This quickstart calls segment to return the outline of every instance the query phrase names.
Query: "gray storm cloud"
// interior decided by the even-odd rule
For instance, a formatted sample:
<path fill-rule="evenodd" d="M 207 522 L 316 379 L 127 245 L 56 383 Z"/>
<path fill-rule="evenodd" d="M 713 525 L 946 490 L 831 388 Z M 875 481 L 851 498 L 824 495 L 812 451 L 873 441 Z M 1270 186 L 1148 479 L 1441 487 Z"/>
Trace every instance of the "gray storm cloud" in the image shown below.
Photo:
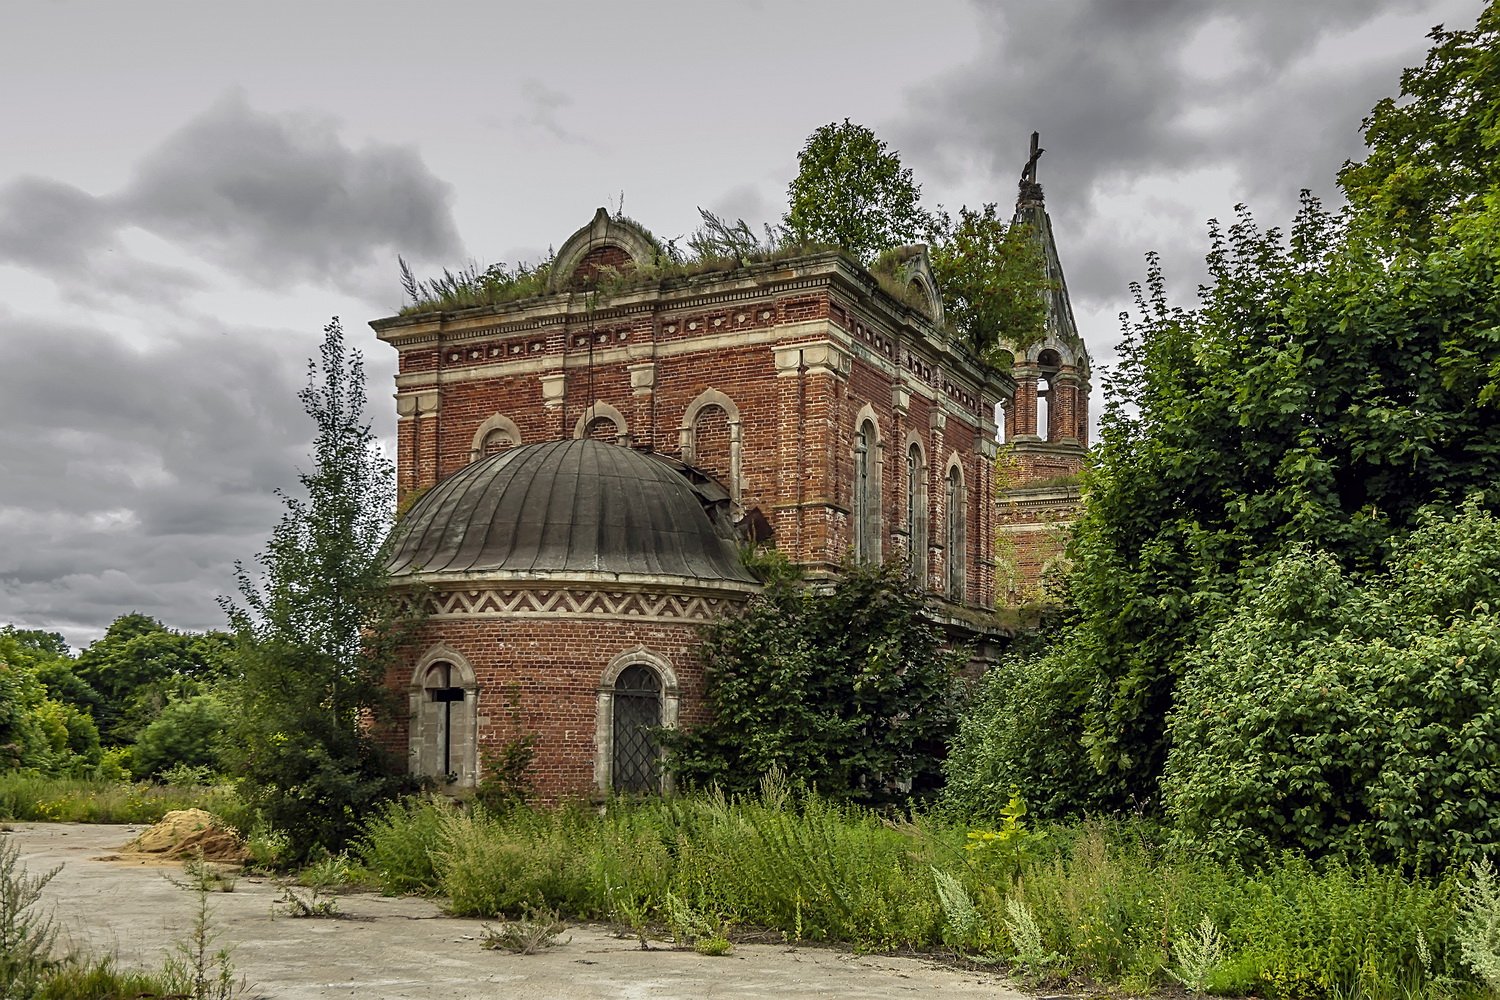
<path fill-rule="evenodd" d="M 1270 225 L 1287 222 L 1302 187 L 1336 200 L 1335 173 L 1346 159 L 1360 155 L 1360 120 L 1379 98 L 1397 92 L 1401 67 L 1420 61 L 1426 46 L 1421 30 L 1391 20 L 1435 7 L 1417 0 L 1278 0 L 1249 4 L 1202 3 L 1197 0 L 1089 0 L 1081 2 L 978 5 L 982 27 L 981 56 L 915 92 L 911 113 L 892 131 L 901 148 L 923 151 L 927 170 L 973 178 L 1002 201 L 1012 195 L 1030 131 L 1039 129 L 1049 154 L 1041 160 L 1041 177 L 1064 241 L 1065 264 L 1075 300 L 1085 305 L 1124 303 L 1126 284 L 1143 273 L 1140 255 L 1156 232 L 1121 231 L 1110 224 L 1128 184 L 1137 203 L 1155 184 L 1164 197 L 1156 223 L 1161 233 L 1202 230 L 1209 213 L 1225 217 L 1241 199 Z M 1438 5 L 1458 23 L 1471 23 L 1479 3 L 1459 0 Z M 1197 279 L 1199 260 L 1167 261 Z"/>
<path fill-rule="evenodd" d="M 121 613 L 137 609 L 182 627 L 210 627 L 221 623 L 214 598 L 230 589 L 233 560 L 252 557 L 281 509 L 273 488 L 294 486 L 295 467 L 306 455 L 309 431 L 299 410 L 287 404 L 304 378 L 298 357 L 286 351 L 287 335 L 257 330 L 204 330 L 217 335 L 171 337 L 137 351 L 99 328 L 46 324 L 4 317 L 8 348 L 27 359 L 33 378 L 8 378 L 0 397 L 0 449 L 6 473 L 0 500 L 0 606 L 8 620 L 72 630 L 96 629 Z"/>
<path fill-rule="evenodd" d="M 355 150 L 341 141 L 335 123 L 323 117 L 298 114 L 273 115 L 254 111 L 241 93 L 231 92 L 167 139 L 139 164 L 134 181 L 117 198 L 120 212 L 144 228 L 206 252 L 221 265 L 267 285 L 302 279 L 361 292 L 363 284 L 348 277 L 372 265 L 389 270 L 397 252 L 419 259 L 448 259 L 461 255 L 461 243 L 450 211 L 451 188 L 430 173 L 413 147 L 372 143 Z"/>
<path fill-rule="evenodd" d="M 416 260 L 452 260 L 463 254 L 451 210 L 451 188 L 429 171 L 413 147 L 375 144 L 353 149 L 341 140 L 334 122 L 314 115 L 258 113 L 238 92 L 231 92 L 162 142 L 137 164 L 133 179 L 123 191 L 99 196 L 53 180 L 23 176 L 0 186 L 0 262 L 13 263 L 67 283 L 77 294 L 177 298 L 202 284 L 186 271 L 136 259 L 121 251 L 119 232 L 133 226 L 154 234 L 241 277 L 269 286 L 307 282 L 365 295 L 375 286 L 372 271 L 389 287 L 398 252 Z"/>

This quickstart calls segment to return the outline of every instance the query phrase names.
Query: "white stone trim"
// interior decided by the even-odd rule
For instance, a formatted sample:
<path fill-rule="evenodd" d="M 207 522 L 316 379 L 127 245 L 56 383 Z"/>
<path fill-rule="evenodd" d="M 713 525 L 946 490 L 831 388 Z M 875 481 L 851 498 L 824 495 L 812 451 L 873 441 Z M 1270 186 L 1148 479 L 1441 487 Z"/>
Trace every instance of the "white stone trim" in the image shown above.
<path fill-rule="evenodd" d="M 595 401 L 585 409 L 576 422 L 573 434 L 574 439 L 581 439 L 585 437 L 588 425 L 601 418 L 610 420 L 616 428 L 616 444 L 628 444 L 628 432 L 626 419 L 620 411 L 610 404 L 602 401 Z"/>
<path fill-rule="evenodd" d="M 496 413 L 480 424 L 471 442 L 470 463 L 477 461 L 484 456 L 484 441 L 490 432 L 500 430 L 509 434 L 517 446 L 524 442 L 518 427 L 513 420 L 502 414 Z"/>

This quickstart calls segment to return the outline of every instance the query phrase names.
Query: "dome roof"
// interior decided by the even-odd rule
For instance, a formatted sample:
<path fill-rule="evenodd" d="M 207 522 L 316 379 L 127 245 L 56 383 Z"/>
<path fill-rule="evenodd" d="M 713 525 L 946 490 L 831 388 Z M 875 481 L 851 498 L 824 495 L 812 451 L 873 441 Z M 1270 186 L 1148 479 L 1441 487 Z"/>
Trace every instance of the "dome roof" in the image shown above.
<path fill-rule="evenodd" d="M 689 481 L 664 461 L 626 447 L 585 439 L 524 445 L 481 460 L 436 485 L 411 508 L 398 524 L 389 569 L 394 579 L 450 575 L 552 575 L 625 578 L 672 577 L 711 585 L 755 583 L 731 542 L 718 533 Z"/>

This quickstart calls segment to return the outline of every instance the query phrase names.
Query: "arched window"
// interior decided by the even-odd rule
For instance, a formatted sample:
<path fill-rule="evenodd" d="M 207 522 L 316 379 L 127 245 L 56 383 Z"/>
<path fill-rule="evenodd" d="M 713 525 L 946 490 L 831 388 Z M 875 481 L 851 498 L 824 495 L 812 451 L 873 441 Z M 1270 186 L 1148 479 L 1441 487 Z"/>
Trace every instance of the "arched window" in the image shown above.
<path fill-rule="evenodd" d="M 654 732 L 659 728 L 676 728 L 681 694 L 671 661 L 641 645 L 616 656 L 604 670 L 597 691 L 595 742 L 595 789 L 602 794 L 625 793 L 653 793 L 671 790 L 671 776 L 663 773 L 660 748 Z"/>
<path fill-rule="evenodd" d="M 947 528 L 945 544 L 947 560 L 947 596 L 954 601 L 963 601 L 966 573 L 966 514 L 965 495 L 961 468 L 956 463 L 950 466 L 946 481 L 946 498 Z"/>
<path fill-rule="evenodd" d="M 614 684 L 612 730 L 612 791 L 619 793 L 646 793 L 661 791 L 661 753 L 654 731 L 663 724 L 661 679 L 645 664 L 634 664 L 621 671 Z"/>
<path fill-rule="evenodd" d="M 909 573 L 921 586 L 926 587 L 925 571 L 926 567 L 928 515 L 925 465 L 920 446 L 913 441 L 907 451 L 907 528 Z"/>
<path fill-rule="evenodd" d="M 472 440 L 470 454 L 471 462 L 500 453 L 522 443 L 522 437 L 519 429 L 513 420 L 502 414 L 494 414 L 479 425 Z"/>
<path fill-rule="evenodd" d="M 606 402 L 595 401 L 579 416 L 574 428 L 574 439 L 587 438 L 603 442 L 624 445 L 629 443 L 626 420 L 619 410 Z"/>
<path fill-rule="evenodd" d="M 874 420 L 866 419 L 859 423 L 854 442 L 854 474 L 852 511 L 854 535 L 854 554 L 857 562 L 867 563 L 880 562 L 880 478 L 878 448 L 878 433 Z"/>
<path fill-rule="evenodd" d="M 518 442 L 514 439 L 508 430 L 498 428 L 488 432 L 482 440 L 481 445 L 482 454 L 486 457 L 497 454 L 515 446 Z"/>
<path fill-rule="evenodd" d="M 417 664 L 410 691 L 412 720 L 409 736 L 411 774 L 447 782 L 458 787 L 471 787 L 477 782 L 475 734 L 477 690 L 472 669 L 462 656 L 443 646 L 438 646 Z"/>

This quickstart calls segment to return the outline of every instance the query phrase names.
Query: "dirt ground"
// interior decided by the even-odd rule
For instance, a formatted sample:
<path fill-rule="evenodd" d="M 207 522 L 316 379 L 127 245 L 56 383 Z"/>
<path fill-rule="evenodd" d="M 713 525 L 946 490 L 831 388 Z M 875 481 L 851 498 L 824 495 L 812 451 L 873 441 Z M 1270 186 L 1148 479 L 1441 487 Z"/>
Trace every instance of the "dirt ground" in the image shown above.
<path fill-rule="evenodd" d="M 1001 977 L 952 969 L 917 958 L 851 954 L 830 949 L 739 943 L 730 956 L 713 958 L 663 947 L 642 952 L 634 939 L 620 939 L 603 925 L 570 925 L 560 945 L 530 957 L 481 948 L 481 921 L 446 917 L 432 901 L 360 893 L 341 895 L 337 903 L 350 919 L 297 919 L 271 914 L 280 889 L 266 879 L 239 878 L 233 892 L 211 894 L 212 923 L 252 996 L 298 1000 L 333 997 L 404 998 L 624 998 L 776 997 L 781 1000 L 851 998 L 1023 998 Z M 18 845 L 23 865 L 33 874 L 64 865 L 45 893 L 67 943 L 94 953 L 113 953 L 122 964 L 158 968 L 164 956 L 191 928 L 197 896 L 167 879 L 181 877 L 180 866 L 105 859 L 142 830 L 140 826 L 21 823 L 4 835 Z"/>

